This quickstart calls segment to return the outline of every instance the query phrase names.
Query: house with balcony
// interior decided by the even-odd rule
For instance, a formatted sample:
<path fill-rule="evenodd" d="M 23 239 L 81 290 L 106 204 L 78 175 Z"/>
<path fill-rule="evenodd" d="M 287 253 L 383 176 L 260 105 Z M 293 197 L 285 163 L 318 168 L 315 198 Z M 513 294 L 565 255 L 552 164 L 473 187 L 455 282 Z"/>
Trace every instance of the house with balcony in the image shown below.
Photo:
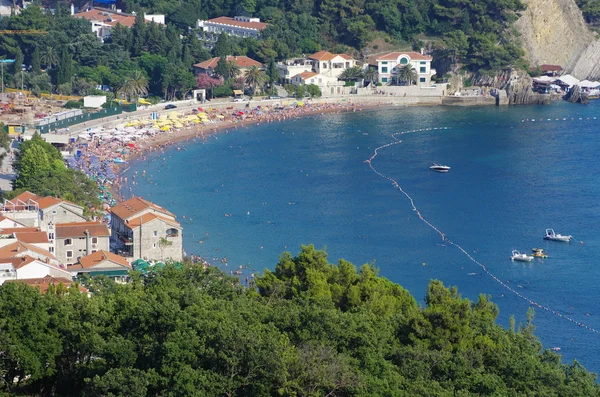
<path fill-rule="evenodd" d="M 320 51 L 307 57 L 313 64 L 312 71 L 325 76 L 338 78 L 344 71 L 353 67 L 357 66 L 357 61 L 349 55 L 345 54 L 333 54 L 327 51 Z"/>
<path fill-rule="evenodd" d="M 170 259 L 178 261 L 183 258 L 182 239 L 182 227 L 176 220 L 176 216 L 164 208 L 139 197 L 134 197 L 119 204 L 111 209 L 111 223 L 112 237 L 111 244 L 113 251 L 131 261 L 136 259 L 155 260 L 165 260 Z"/>
<path fill-rule="evenodd" d="M 92 276 L 103 275 L 108 277 L 120 283 L 125 283 L 128 279 L 128 274 L 132 267 L 130 263 L 122 256 L 103 250 L 99 250 L 89 255 L 82 257 L 75 264 L 68 266 L 68 271 L 75 277 L 76 277 L 82 274 L 88 274 Z"/>
<path fill-rule="evenodd" d="M 64 223 L 55 225 L 55 255 L 60 262 L 67 265 L 75 264 L 79 259 L 101 250 L 108 251 L 110 246 L 110 231 L 106 225 L 98 222 L 76 222 L 74 223 Z"/>
<path fill-rule="evenodd" d="M 397 77 L 402 67 L 408 65 L 412 66 L 416 74 L 416 82 L 417 86 L 426 86 L 431 85 L 431 77 L 436 74 L 436 70 L 431 68 L 432 56 L 417 52 L 394 52 L 375 57 L 376 61 L 380 82 L 384 84 L 397 84 Z"/>
<path fill-rule="evenodd" d="M 91 29 L 94 34 L 103 41 L 110 36 L 114 27 L 118 24 L 124 27 L 130 28 L 134 25 L 136 17 L 134 13 L 130 14 L 124 13 L 119 10 L 114 10 L 94 7 L 72 15 L 77 18 L 82 18 L 88 20 L 91 25 Z M 144 14 L 144 20 L 147 22 L 153 22 L 158 24 L 165 25 L 165 16 L 160 14 L 152 15 Z"/>
<path fill-rule="evenodd" d="M 295 76 L 302 73 L 307 72 L 312 72 L 313 68 L 313 61 L 306 58 L 296 58 L 283 61 L 276 64 L 279 74 L 279 78 L 286 83 L 291 83 L 291 79 Z"/>
<path fill-rule="evenodd" d="M 216 35 L 223 33 L 228 35 L 246 38 L 248 37 L 259 38 L 262 31 L 267 28 L 268 24 L 261 22 L 259 18 L 255 18 L 242 16 L 237 16 L 233 18 L 223 16 L 207 20 L 197 20 L 197 28 L 204 32 Z"/>

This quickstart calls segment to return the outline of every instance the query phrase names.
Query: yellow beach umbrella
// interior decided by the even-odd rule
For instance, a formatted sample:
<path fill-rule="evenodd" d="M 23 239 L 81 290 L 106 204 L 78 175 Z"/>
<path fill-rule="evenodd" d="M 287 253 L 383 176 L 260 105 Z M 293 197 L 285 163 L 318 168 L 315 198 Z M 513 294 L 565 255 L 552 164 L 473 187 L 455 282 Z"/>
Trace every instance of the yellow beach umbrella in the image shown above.
<path fill-rule="evenodd" d="M 162 131 L 168 131 L 171 129 L 167 126 L 164 126 L 159 129 Z"/>
<path fill-rule="evenodd" d="M 217 115 L 216 117 L 220 119 L 224 119 L 224 116 L 222 115 Z"/>

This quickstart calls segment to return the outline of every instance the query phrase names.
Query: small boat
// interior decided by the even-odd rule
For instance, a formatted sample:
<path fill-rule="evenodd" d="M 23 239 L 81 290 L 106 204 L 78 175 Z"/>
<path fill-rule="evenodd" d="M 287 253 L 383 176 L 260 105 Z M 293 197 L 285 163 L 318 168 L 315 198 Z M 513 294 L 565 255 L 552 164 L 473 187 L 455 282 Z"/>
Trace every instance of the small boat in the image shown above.
<path fill-rule="evenodd" d="M 448 172 L 451 168 L 450 166 L 437 164 L 438 163 L 434 163 L 433 165 L 429 167 L 429 169 L 438 172 Z"/>
<path fill-rule="evenodd" d="M 543 249 L 539 248 L 534 248 L 532 249 L 533 253 L 532 256 L 536 258 L 546 258 L 549 256 L 543 252 Z"/>
<path fill-rule="evenodd" d="M 112 161 L 115 163 L 120 164 L 128 163 L 126 161 L 120 158 L 116 158 Z"/>
<path fill-rule="evenodd" d="M 555 233 L 553 229 L 546 229 L 546 234 L 544 237 L 545 240 L 559 241 L 564 242 L 568 242 L 572 239 L 572 235 L 566 235 L 564 236 L 560 234 Z"/>
<path fill-rule="evenodd" d="M 559 347 L 552 347 L 551 350 L 555 351 L 559 351 L 562 349 Z"/>
<path fill-rule="evenodd" d="M 535 258 L 532 256 L 528 255 L 524 253 L 520 253 L 519 251 L 515 250 L 513 250 L 512 253 L 511 260 L 516 261 L 522 261 L 529 262 L 533 260 Z"/>

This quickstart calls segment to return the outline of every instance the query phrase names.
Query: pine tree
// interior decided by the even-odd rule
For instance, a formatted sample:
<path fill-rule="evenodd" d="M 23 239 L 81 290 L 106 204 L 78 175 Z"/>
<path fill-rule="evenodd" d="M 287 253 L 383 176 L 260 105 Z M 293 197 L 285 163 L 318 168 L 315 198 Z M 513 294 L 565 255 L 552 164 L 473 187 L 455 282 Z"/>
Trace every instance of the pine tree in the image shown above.
<path fill-rule="evenodd" d="M 70 83 L 73 75 L 73 63 L 71 55 L 68 52 L 66 48 L 64 48 L 61 53 L 60 61 L 58 67 L 57 75 L 56 80 L 57 78 L 56 84 L 59 85 L 65 83 Z"/>
<path fill-rule="evenodd" d="M 193 60 L 191 55 L 190 48 L 188 44 L 185 44 L 183 48 L 182 61 L 185 67 L 189 69 L 192 65 L 193 64 Z"/>
<path fill-rule="evenodd" d="M 36 46 L 32 54 L 31 63 L 31 69 L 34 74 L 38 74 L 41 73 L 41 68 L 39 51 L 37 46 Z"/>
<path fill-rule="evenodd" d="M 15 54 L 15 61 L 13 64 L 13 75 L 15 76 L 19 74 L 19 76 L 22 69 L 22 65 L 24 61 L 24 57 L 22 51 L 18 47 L 17 50 Z"/>
<path fill-rule="evenodd" d="M 132 27 L 133 42 L 132 43 L 131 52 L 133 56 L 139 56 L 143 52 L 146 45 L 147 28 L 143 12 L 138 10 L 135 21 Z"/>

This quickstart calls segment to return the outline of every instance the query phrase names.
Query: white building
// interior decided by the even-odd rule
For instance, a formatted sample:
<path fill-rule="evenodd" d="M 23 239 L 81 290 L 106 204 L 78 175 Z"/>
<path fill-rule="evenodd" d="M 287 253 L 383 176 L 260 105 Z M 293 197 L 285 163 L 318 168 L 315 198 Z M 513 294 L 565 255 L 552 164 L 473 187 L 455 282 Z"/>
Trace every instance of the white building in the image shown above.
<path fill-rule="evenodd" d="M 208 33 L 212 33 L 217 35 L 223 33 L 234 36 L 259 38 L 261 33 L 268 25 L 268 24 L 261 22 L 259 18 L 255 18 L 239 16 L 232 18 L 224 16 L 207 20 L 197 20 L 197 27 L 203 31 Z"/>
<path fill-rule="evenodd" d="M 102 40 L 110 36 L 113 28 L 118 24 L 131 29 L 135 22 L 135 15 L 123 13 L 119 10 L 114 11 L 100 8 L 91 8 L 86 11 L 78 12 L 72 16 L 85 19 L 91 22 L 91 29 L 94 34 Z M 145 21 L 165 25 L 165 16 L 156 14 L 157 15 L 144 15 Z"/>
<path fill-rule="evenodd" d="M 357 66 L 357 61 L 352 57 L 346 54 L 335 54 L 325 51 L 320 51 L 308 57 L 313 63 L 313 71 L 324 76 L 336 77 L 337 78 L 346 70 L 351 68 Z"/>
<path fill-rule="evenodd" d="M 63 278 L 70 281 L 72 278 L 71 273 L 58 265 L 51 263 L 26 255 L 18 257 L 11 257 L 0 259 L 0 285 L 9 280 L 22 280 L 41 279 L 49 276 L 55 278 Z"/>
<path fill-rule="evenodd" d="M 292 59 L 277 63 L 276 65 L 279 72 L 279 77 L 287 83 L 291 82 L 292 77 L 304 72 L 312 72 L 313 68 L 313 61 L 305 58 L 299 58 L 295 59 Z"/>
<path fill-rule="evenodd" d="M 81 258 L 101 250 L 108 251 L 110 243 L 110 231 L 106 225 L 98 222 L 76 222 L 72 223 L 56 224 L 55 229 L 55 255 L 61 263 L 69 265 L 76 263 Z"/>
<path fill-rule="evenodd" d="M 431 84 L 431 76 L 436 74 L 436 70 L 431 68 L 431 63 L 433 59 L 431 56 L 422 54 L 417 52 L 394 52 L 379 56 L 376 59 L 379 77 L 380 82 L 384 84 L 391 84 L 401 68 L 410 64 L 414 69 L 417 75 L 416 84 L 419 86 Z"/>

